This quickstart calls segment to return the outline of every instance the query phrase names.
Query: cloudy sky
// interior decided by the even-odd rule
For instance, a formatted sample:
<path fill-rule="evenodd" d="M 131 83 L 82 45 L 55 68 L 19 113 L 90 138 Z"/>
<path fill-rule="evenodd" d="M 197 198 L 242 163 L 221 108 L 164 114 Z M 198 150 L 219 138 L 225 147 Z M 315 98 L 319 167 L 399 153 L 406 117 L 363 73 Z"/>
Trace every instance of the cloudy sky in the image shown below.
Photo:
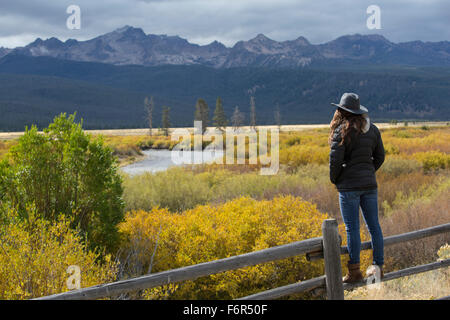
<path fill-rule="evenodd" d="M 43 39 L 54 37 L 64 40 L 71 38 L 85 40 L 127 25 L 141 28 L 147 33 L 157 34 L 178 35 L 194 43 L 205 44 L 217 40 L 228 46 L 234 45 L 237 41 L 251 39 L 261 32 L 276 41 L 291 40 L 303 36 L 315 44 L 326 42 L 345 34 L 359 33 L 363 34 L 380 33 L 393 42 L 399 42 L 415 40 L 432 41 L 450 40 L 450 0 L 271 0 L 0 0 L 0 46 L 13 47 L 25 45 L 39 37 Z M 81 30 L 69 30 L 66 26 L 66 21 L 69 16 L 66 12 L 68 5 L 78 5 L 81 10 Z M 370 5 L 378 5 L 381 10 L 381 30 L 369 30 L 365 24 L 369 15 L 365 12 Z"/>

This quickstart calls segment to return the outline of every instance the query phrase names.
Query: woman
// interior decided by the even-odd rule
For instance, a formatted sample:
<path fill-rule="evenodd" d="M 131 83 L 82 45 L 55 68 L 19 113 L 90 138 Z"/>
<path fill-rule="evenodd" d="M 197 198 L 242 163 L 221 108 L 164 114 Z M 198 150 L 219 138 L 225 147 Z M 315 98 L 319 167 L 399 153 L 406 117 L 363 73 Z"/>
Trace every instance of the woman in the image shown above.
<path fill-rule="evenodd" d="M 351 283 L 363 280 L 363 276 L 360 270 L 360 250 L 361 242 L 360 238 L 359 207 L 361 207 L 363 216 L 371 236 L 373 252 L 373 264 L 380 268 L 380 276 L 383 277 L 382 267 L 384 263 L 383 242 L 383 237 L 378 218 L 377 185 L 375 174 L 384 161 L 385 155 L 381 134 L 376 126 L 370 123 L 367 109 L 360 105 L 359 96 L 353 93 L 344 93 L 339 104 L 333 104 L 338 107 L 330 124 L 329 144 L 331 148 L 330 155 L 330 181 L 336 185 L 339 195 L 339 201 L 341 213 L 346 227 L 348 250 L 350 258 L 348 262 L 348 274 L 343 278 L 344 283 Z"/>

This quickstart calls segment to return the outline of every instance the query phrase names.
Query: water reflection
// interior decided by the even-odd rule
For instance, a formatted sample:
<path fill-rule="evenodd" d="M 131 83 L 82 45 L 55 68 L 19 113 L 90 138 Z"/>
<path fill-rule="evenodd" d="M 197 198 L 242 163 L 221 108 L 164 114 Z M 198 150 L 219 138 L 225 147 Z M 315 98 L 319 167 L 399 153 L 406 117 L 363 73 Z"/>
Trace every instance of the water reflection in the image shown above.
<path fill-rule="evenodd" d="M 133 175 L 141 174 L 147 172 L 155 172 L 167 170 L 170 167 L 184 165 L 177 163 L 173 162 L 172 157 L 172 151 L 168 150 L 147 150 L 142 152 L 146 157 L 144 160 L 122 167 L 121 170 L 128 174 Z M 201 151 L 183 151 L 183 159 L 187 160 L 190 159 L 190 163 L 194 163 L 194 159 L 199 159 L 199 157 L 202 157 L 204 163 L 212 162 L 214 160 L 223 156 L 223 152 Z"/>

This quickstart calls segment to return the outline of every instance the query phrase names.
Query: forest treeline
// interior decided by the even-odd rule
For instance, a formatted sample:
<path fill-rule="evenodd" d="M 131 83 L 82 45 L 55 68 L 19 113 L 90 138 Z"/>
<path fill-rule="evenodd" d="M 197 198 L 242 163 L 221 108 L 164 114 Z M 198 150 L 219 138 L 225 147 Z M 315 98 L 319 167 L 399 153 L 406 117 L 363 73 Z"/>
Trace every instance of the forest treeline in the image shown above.
<path fill-rule="evenodd" d="M 145 97 L 154 96 L 156 108 L 154 128 L 162 126 L 162 106 L 169 106 L 171 110 L 171 124 L 175 127 L 193 126 L 192 108 L 200 97 L 210 106 L 214 106 L 217 98 L 221 97 L 225 114 L 230 120 L 237 106 L 249 123 L 251 106 L 250 97 L 255 96 L 259 125 L 276 124 L 274 113 L 278 111 L 284 124 L 327 123 L 333 112 L 329 102 L 337 102 L 343 92 L 349 91 L 358 92 L 362 99 L 362 104 L 368 107 L 374 120 L 387 122 L 393 119 L 410 120 L 448 119 L 450 115 L 449 101 L 450 97 L 450 69 L 426 67 L 397 67 L 383 66 L 375 67 L 354 66 L 338 69 L 329 68 L 325 69 L 289 69 L 243 68 L 217 69 L 200 66 L 162 66 L 158 67 L 122 66 L 60 60 L 48 57 L 30 57 L 13 55 L 0 59 L 0 131 L 22 131 L 25 125 L 35 124 L 40 128 L 47 127 L 54 117 L 62 112 L 72 113 L 76 111 L 79 117 L 84 119 L 84 128 L 89 129 L 120 128 L 144 128 L 148 126 L 143 105 Z"/>

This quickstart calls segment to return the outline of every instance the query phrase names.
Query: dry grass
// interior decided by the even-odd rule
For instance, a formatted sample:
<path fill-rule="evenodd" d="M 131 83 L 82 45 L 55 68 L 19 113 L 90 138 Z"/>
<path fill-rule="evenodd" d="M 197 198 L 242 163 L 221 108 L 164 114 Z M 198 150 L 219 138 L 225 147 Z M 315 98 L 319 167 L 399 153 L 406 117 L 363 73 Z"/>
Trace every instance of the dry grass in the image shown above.
<path fill-rule="evenodd" d="M 381 283 L 379 285 L 359 288 L 351 291 L 347 291 L 345 295 L 347 299 L 362 300 L 429 300 L 448 296 L 450 292 L 450 267 L 435 270 L 409 276 Z M 437 252 L 438 260 L 450 258 L 450 246 L 445 243 Z"/>
<path fill-rule="evenodd" d="M 404 233 L 450 222 L 450 206 L 449 189 L 447 185 L 447 188 L 433 196 L 420 198 L 414 201 L 413 204 L 394 210 L 390 216 L 381 220 L 382 229 L 385 236 Z M 437 259 L 437 251 L 444 243 L 450 243 L 450 234 L 444 234 L 387 247 L 385 251 L 386 259 L 386 271 L 392 271 L 420 264 L 428 263 Z"/>
<path fill-rule="evenodd" d="M 345 299 L 356 300 L 430 300 L 447 296 L 450 294 L 450 272 L 449 267 L 445 269 L 440 269 L 401 278 L 381 283 L 379 288 L 374 287 L 360 288 L 345 293 Z"/>
<path fill-rule="evenodd" d="M 114 153 L 118 158 L 121 165 L 126 165 L 143 159 L 144 158 L 142 150 L 151 149 L 170 149 L 174 147 L 175 142 L 171 141 L 169 137 L 158 135 L 153 136 L 145 135 L 128 135 L 124 136 L 114 135 L 109 136 L 102 136 L 105 143 L 113 149 Z"/>

